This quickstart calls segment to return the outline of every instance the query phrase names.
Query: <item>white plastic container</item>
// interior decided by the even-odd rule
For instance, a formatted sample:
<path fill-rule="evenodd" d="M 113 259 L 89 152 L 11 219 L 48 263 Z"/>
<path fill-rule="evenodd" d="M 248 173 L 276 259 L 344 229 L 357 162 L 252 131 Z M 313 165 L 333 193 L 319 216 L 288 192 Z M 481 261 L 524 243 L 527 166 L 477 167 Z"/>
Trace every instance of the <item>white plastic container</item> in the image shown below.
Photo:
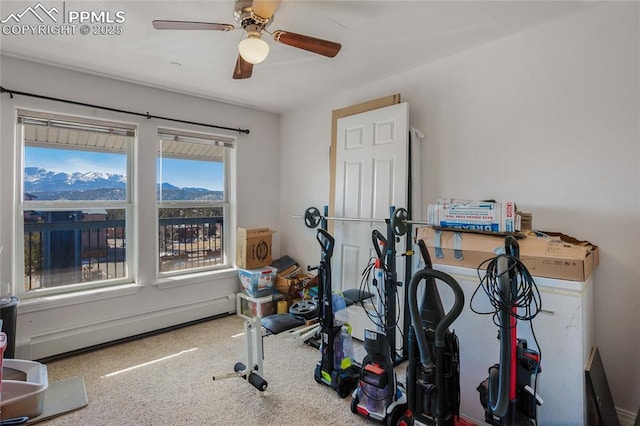
<path fill-rule="evenodd" d="M 258 297 L 260 298 L 249 296 L 243 293 L 237 293 L 236 297 L 237 309 L 237 315 L 238 315 L 246 319 L 251 319 L 255 317 L 262 318 L 274 313 L 274 296 Z"/>
<path fill-rule="evenodd" d="M 332 308 L 334 316 L 334 326 L 337 326 L 345 324 L 349 322 L 348 313 L 346 307 L 346 302 L 343 296 L 334 292 L 332 295 Z"/>
<path fill-rule="evenodd" d="M 342 369 L 346 369 L 352 365 L 352 361 L 354 356 L 354 352 L 352 340 L 348 325 L 341 327 L 340 333 L 336 337 L 334 341 L 334 369 L 338 370 Z"/>
<path fill-rule="evenodd" d="M 384 419 L 386 416 L 386 408 L 389 391 L 389 385 L 386 385 L 384 389 L 378 388 L 370 384 L 360 381 L 359 398 L 359 405 L 365 409 L 373 418 L 380 419 Z"/>
<path fill-rule="evenodd" d="M 6 419 L 20 417 L 37 417 L 42 413 L 44 401 L 44 392 L 48 387 L 48 373 L 46 365 L 37 362 L 17 359 L 3 359 L 2 399 L 0 405 L 0 419 Z M 9 369 L 16 370 L 26 375 L 26 380 L 12 380 L 4 378 L 10 377 Z"/>

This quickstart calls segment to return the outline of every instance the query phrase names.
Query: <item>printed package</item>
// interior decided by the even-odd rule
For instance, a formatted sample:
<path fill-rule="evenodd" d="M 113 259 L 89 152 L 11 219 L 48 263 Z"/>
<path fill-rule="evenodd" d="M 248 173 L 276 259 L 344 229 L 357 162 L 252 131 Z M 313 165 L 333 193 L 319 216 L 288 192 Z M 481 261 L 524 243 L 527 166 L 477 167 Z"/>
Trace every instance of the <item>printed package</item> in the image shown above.
<path fill-rule="evenodd" d="M 516 205 L 513 201 L 501 202 L 492 202 L 449 199 L 438 199 L 435 204 L 428 204 L 427 222 L 430 226 L 442 228 L 501 233 L 511 233 L 521 231 L 521 218 L 516 209 Z"/>

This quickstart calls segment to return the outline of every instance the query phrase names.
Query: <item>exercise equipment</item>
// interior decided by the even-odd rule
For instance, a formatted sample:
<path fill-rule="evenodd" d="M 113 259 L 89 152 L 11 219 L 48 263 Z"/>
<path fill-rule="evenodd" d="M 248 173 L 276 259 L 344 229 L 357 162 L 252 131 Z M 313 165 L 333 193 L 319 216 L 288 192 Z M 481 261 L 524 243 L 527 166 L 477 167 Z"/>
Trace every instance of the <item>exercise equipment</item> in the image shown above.
<path fill-rule="evenodd" d="M 263 378 L 263 353 L 262 338 L 261 323 L 259 318 L 255 317 L 244 322 L 244 328 L 246 343 L 246 348 L 247 356 L 246 365 L 242 362 L 237 362 L 234 366 L 234 372 L 216 376 L 213 376 L 212 380 L 220 380 L 235 377 L 239 377 L 244 379 L 259 391 L 262 392 L 266 391 L 268 385 L 267 381 Z"/>
<path fill-rule="evenodd" d="M 302 327 L 307 331 L 310 327 L 312 329 L 317 326 L 314 324 L 304 327 L 308 323 L 308 319 L 317 316 L 317 302 L 312 303 L 310 302 L 306 304 L 299 304 L 294 311 L 305 315 L 279 314 L 274 314 L 261 318 L 255 317 L 244 322 L 245 347 L 246 351 L 246 364 L 243 362 L 237 362 L 233 368 L 234 372 L 221 375 L 213 376 L 213 380 L 220 380 L 235 377 L 239 377 L 244 379 L 259 391 L 262 392 L 267 391 L 268 383 L 264 378 L 263 363 L 264 358 L 263 347 L 263 337 L 270 335 L 275 335 L 285 331 L 291 332 Z M 307 316 L 306 320 L 303 316 Z"/>
<path fill-rule="evenodd" d="M 317 322 L 318 308 L 317 298 L 311 301 L 303 301 L 299 306 L 293 305 L 290 310 L 290 314 L 295 315 L 302 311 L 304 313 L 307 306 L 311 306 L 310 310 L 315 306 L 316 310 L 312 319 L 307 321 L 310 324 L 303 327 L 299 327 L 288 331 L 292 336 L 317 349 L 320 349 L 320 344 L 317 340 L 321 327 L 321 325 Z M 371 293 L 357 289 L 348 289 L 339 293 L 345 301 L 345 307 L 349 307 L 355 303 L 364 303 L 364 300 L 370 299 L 373 295 Z M 264 319 L 263 324 L 264 327 Z"/>
<path fill-rule="evenodd" d="M 416 221 L 408 219 L 408 213 L 406 209 L 402 208 L 393 209 L 390 219 L 362 218 L 338 217 L 333 217 L 321 214 L 319 209 L 315 207 L 310 207 L 305 210 L 304 216 L 292 216 L 297 219 L 304 219 L 305 225 L 309 228 L 316 228 L 328 220 L 337 221 L 371 222 L 376 223 L 385 223 L 390 224 L 395 236 L 402 236 L 406 234 L 408 229 L 407 224 L 429 225 L 427 222 Z M 326 228 L 326 225 L 322 225 L 322 228 Z M 327 208 L 325 205 L 325 213 Z"/>
<path fill-rule="evenodd" d="M 297 218 L 304 219 L 306 226 L 310 228 L 319 228 L 326 230 L 327 220 L 338 220 L 364 222 L 374 222 L 385 223 L 387 229 L 386 238 L 376 229 L 372 234 L 372 241 L 377 254 L 376 263 L 378 270 L 383 271 L 384 276 L 383 285 L 377 288 L 380 301 L 384 302 L 377 314 L 378 318 L 372 318 L 367 309 L 363 306 L 369 318 L 387 334 L 387 339 L 391 347 L 393 364 L 396 365 L 406 359 L 405 355 L 397 356 L 396 351 L 396 340 L 395 329 L 399 321 L 398 317 L 397 288 L 403 284 L 398 281 L 396 266 L 396 251 L 395 247 L 396 237 L 404 235 L 407 230 L 407 213 L 406 209 L 390 206 L 390 219 L 341 218 L 328 216 L 328 206 L 324 206 L 324 214 L 321 214 L 318 208 L 310 207 L 306 210 L 304 216 L 293 216 Z M 375 265 L 371 264 L 363 272 L 363 279 L 360 286 L 360 292 L 355 298 L 351 295 L 347 297 L 355 303 L 361 303 L 375 292 L 364 288 L 369 277 L 364 275 Z M 411 251 L 402 255 L 412 255 Z M 384 288 L 384 292 L 380 292 L 380 288 Z M 402 334 L 406 335 L 403 329 Z M 377 282 L 376 277 L 373 282 Z"/>
<path fill-rule="evenodd" d="M 282 314 L 275 314 L 267 316 L 263 318 L 255 317 L 244 322 L 245 347 L 246 351 L 246 364 L 243 362 L 237 362 L 233 368 L 234 372 L 221 375 L 213 376 L 213 380 L 220 380 L 235 377 L 239 377 L 244 379 L 259 391 L 262 392 L 267 391 L 268 383 L 264 377 L 263 364 L 264 357 L 263 350 L 263 337 L 270 335 L 293 330 L 305 325 L 307 321 L 305 318 L 312 318 L 315 314 L 317 317 L 317 302 L 305 304 L 299 304 L 295 311 L 302 315 Z"/>
<path fill-rule="evenodd" d="M 289 314 L 298 317 L 308 320 L 318 317 L 319 308 L 317 300 L 301 300 L 291 305 L 289 309 Z"/>
<path fill-rule="evenodd" d="M 314 378 L 316 382 L 326 384 L 336 391 L 342 399 L 351 393 L 356 386 L 360 371 L 359 367 L 355 365 L 349 354 L 344 354 L 340 346 L 348 342 L 347 335 L 350 340 L 349 330 L 342 330 L 347 325 L 335 321 L 334 308 L 334 295 L 332 291 L 331 274 L 331 260 L 335 243 L 334 239 L 325 229 L 318 229 L 316 237 L 321 249 L 321 260 L 318 266 L 309 270 L 317 269 L 319 278 L 318 299 L 321 306 L 319 317 L 321 342 L 320 347 L 321 359 L 317 364 L 314 371 Z"/>
<path fill-rule="evenodd" d="M 449 425 L 454 425 L 459 415 L 460 395 L 459 372 L 459 350 L 458 339 L 454 332 L 449 331 L 449 327 L 460 314 L 464 305 L 464 293 L 456 280 L 442 271 L 433 270 L 429 256 L 423 241 L 418 242 L 426 267 L 413 275 L 408 287 L 407 298 L 411 321 L 408 339 L 408 349 L 409 357 L 406 376 L 407 406 L 406 412 L 388 420 L 388 425 L 400 425 L 404 426 L 417 425 Z M 445 314 L 436 282 L 444 283 L 452 290 L 454 298 L 453 307 Z M 422 305 L 418 308 L 418 286 L 424 280 L 425 284 Z"/>
<path fill-rule="evenodd" d="M 489 376 L 477 387 L 481 403 L 485 409 L 485 422 L 498 426 L 514 425 L 523 426 L 535 426 L 537 417 L 537 406 L 544 403 L 536 392 L 537 375 L 541 372 L 541 355 L 533 349 L 528 348 L 526 339 L 517 338 L 517 320 L 531 321 L 539 311 L 541 307 L 540 295 L 527 269 L 519 260 L 519 247 L 515 238 L 509 236 L 505 238 L 506 255 L 497 256 L 487 264 L 485 276 L 476 290 L 483 288 L 495 309 L 493 312 L 475 312 L 483 314 L 494 313 L 494 321 L 499 327 L 500 353 L 500 363 L 489 367 Z M 519 309 L 526 311 L 523 315 L 519 314 Z M 531 310 L 532 303 L 536 308 Z M 536 346 L 540 349 L 536 339 Z M 533 387 L 531 380 L 533 376 Z"/>
<path fill-rule="evenodd" d="M 332 220 L 333 221 L 352 221 L 359 222 L 390 223 L 395 236 L 402 236 L 408 233 L 411 225 L 419 225 L 428 226 L 436 229 L 451 230 L 458 232 L 468 232 L 492 235 L 511 236 L 518 238 L 522 238 L 526 235 L 520 232 L 498 232 L 472 229 L 450 228 L 436 226 L 424 221 L 418 221 L 409 219 L 409 215 L 406 209 L 400 208 L 395 210 L 389 219 L 341 217 L 322 215 L 316 207 L 309 207 L 303 216 L 297 215 L 292 216 L 295 219 L 304 219 L 305 225 L 309 228 L 316 228 L 324 221 Z"/>
<path fill-rule="evenodd" d="M 318 295 L 311 300 L 302 300 L 292 305 L 289 311 L 292 315 L 298 316 L 307 319 L 312 318 L 317 319 L 319 311 L 318 300 Z M 298 339 L 317 349 L 321 349 L 318 340 L 321 326 L 317 321 L 315 323 L 289 332 Z M 372 294 L 368 292 L 356 289 L 347 289 L 340 293 L 344 300 L 347 308 L 355 303 L 361 303 L 365 300 L 371 298 Z M 320 215 L 317 223 L 314 224 L 314 228 L 320 224 L 321 228 L 326 231 L 327 227 L 327 221 Z M 328 215 L 328 206 L 324 206 L 324 216 Z M 309 271 L 319 268 L 315 268 L 308 268 Z M 319 216 L 319 211 L 316 212 Z"/>

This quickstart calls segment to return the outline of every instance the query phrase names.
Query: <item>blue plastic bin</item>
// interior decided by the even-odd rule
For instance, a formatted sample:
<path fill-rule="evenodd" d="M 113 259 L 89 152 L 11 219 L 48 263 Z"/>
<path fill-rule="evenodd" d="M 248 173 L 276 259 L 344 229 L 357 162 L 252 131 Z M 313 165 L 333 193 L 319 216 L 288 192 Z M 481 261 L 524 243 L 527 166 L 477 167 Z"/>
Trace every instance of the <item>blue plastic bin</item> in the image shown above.
<path fill-rule="evenodd" d="M 241 283 L 242 291 L 246 294 L 252 297 L 263 297 L 273 295 L 275 288 L 275 284 L 277 269 L 272 267 L 264 267 L 257 269 L 238 269 L 239 278 Z"/>

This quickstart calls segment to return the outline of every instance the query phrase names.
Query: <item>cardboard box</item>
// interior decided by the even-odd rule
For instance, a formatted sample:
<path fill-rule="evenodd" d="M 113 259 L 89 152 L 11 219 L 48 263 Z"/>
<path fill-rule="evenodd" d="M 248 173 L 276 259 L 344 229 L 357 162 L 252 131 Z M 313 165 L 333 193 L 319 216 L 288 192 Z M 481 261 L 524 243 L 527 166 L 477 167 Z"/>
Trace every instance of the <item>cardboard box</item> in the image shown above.
<path fill-rule="evenodd" d="M 586 281 L 599 264 L 599 254 L 598 247 L 587 241 L 580 241 L 572 237 L 560 233 L 544 232 L 545 236 L 540 236 L 540 233 L 528 232 L 524 238 L 518 240 L 521 260 L 533 276 L 561 279 L 572 281 Z M 439 244 L 436 235 L 437 230 L 430 227 L 418 227 L 416 231 L 416 240 L 422 239 L 427 246 L 432 263 L 473 268 L 478 268 L 486 261 L 504 252 L 504 236 L 502 236 L 443 230 L 439 231 Z"/>
<path fill-rule="evenodd" d="M 532 215 L 532 213 L 517 211 L 516 210 L 516 214 L 520 216 L 520 224 L 521 222 L 520 229 L 522 231 L 529 231 L 533 230 Z"/>
<path fill-rule="evenodd" d="M 276 277 L 276 290 L 285 296 L 289 307 L 293 302 L 293 301 L 302 297 L 301 293 L 305 290 L 309 290 L 310 287 L 317 286 L 318 282 L 317 276 L 298 270 L 297 274 L 293 277 L 289 276 L 281 276 L 279 273 Z"/>
<path fill-rule="evenodd" d="M 289 291 L 289 288 L 297 284 L 300 280 L 304 278 L 306 274 L 302 273 L 301 267 L 298 267 L 294 274 L 282 274 L 279 272 L 276 277 L 276 282 L 275 286 L 278 291 L 285 294 Z"/>
<path fill-rule="evenodd" d="M 271 264 L 272 260 L 272 235 L 275 231 L 265 228 L 248 229 L 237 227 L 237 244 L 236 263 L 239 268 L 252 269 L 263 267 Z"/>

